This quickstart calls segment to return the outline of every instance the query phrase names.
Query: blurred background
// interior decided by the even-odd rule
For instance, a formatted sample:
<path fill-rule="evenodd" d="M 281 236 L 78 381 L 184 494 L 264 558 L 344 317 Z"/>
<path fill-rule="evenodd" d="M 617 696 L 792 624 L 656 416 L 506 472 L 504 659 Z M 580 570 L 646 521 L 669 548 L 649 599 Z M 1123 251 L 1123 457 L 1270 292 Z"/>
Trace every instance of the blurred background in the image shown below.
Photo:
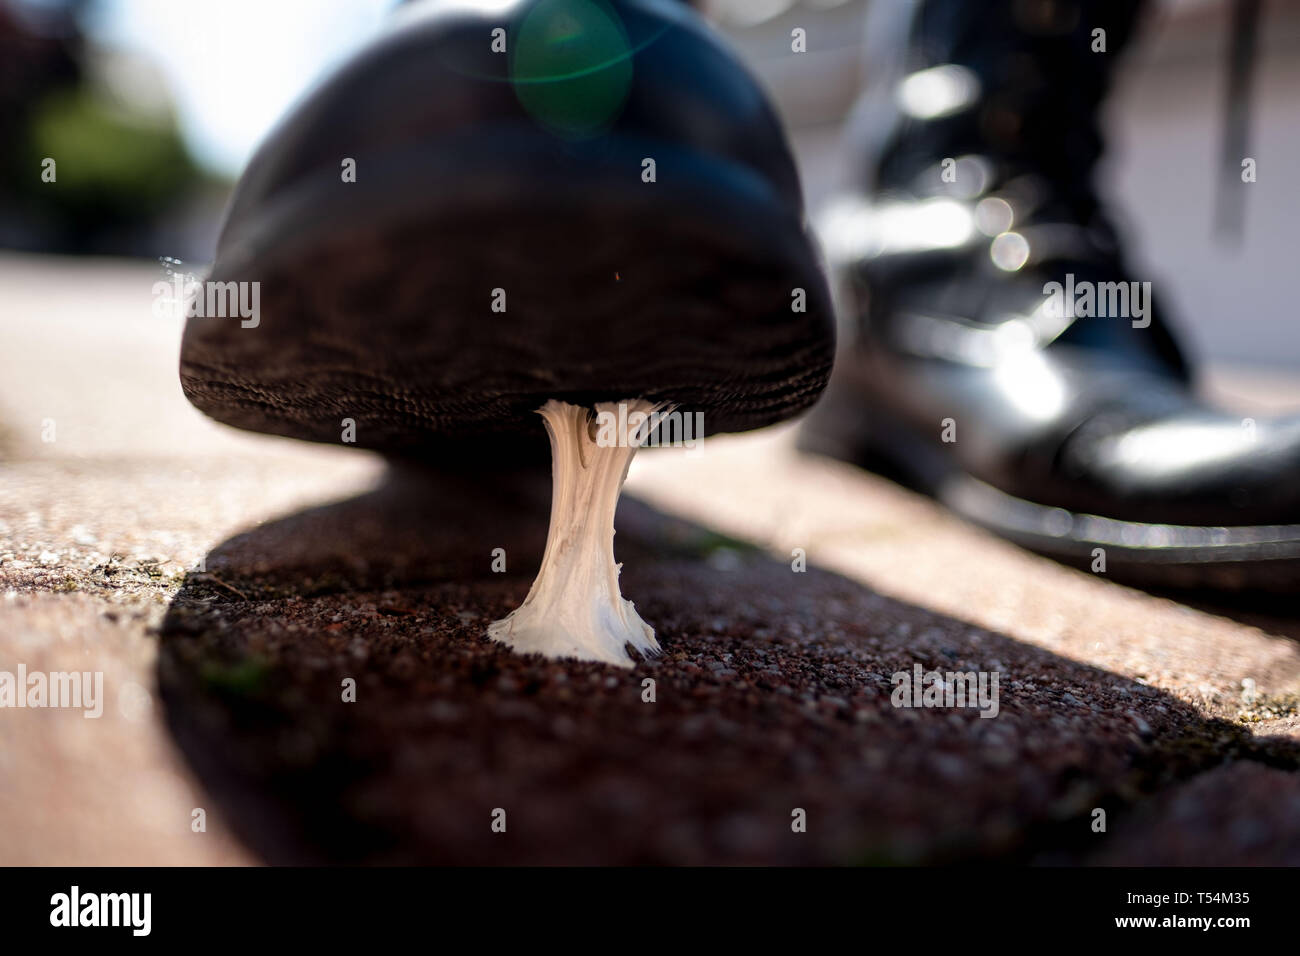
<path fill-rule="evenodd" d="M 196 271 L 211 259 L 221 213 L 231 185 L 257 143 L 283 112 L 326 71 L 381 29 L 396 0 L 0 0 L 0 249 L 39 254 L 181 259 Z M 1228 4 L 1217 0 L 1164 0 L 1156 5 L 1109 105 L 1110 152 L 1105 184 L 1132 236 L 1139 269 L 1156 277 L 1198 353 L 1219 365 L 1248 363 L 1266 374 L 1300 365 L 1300 339 L 1291 328 L 1290 264 L 1300 200 L 1288 159 L 1299 154 L 1300 4 L 1284 0 L 1265 3 L 1249 147 L 1259 161 L 1259 179 L 1248 192 L 1243 239 L 1227 245 L 1212 233 L 1214 188 L 1226 83 Z M 839 145 L 842 125 L 873 73 L 863 54 L 868 3 L 863 0 L 706 0 L 703 11 L 725 31 L 770 90 L 788 125 L 813 214 L 851 174 Z M 808 31 L 808 54 L 791 55 L 790 32 L 796 25 Z M 57 186 L 41 179 L 43 158 L 57 157 Z"/>
<path fill-rule="evenodd" d="M 239 433 L 204 418 L 181 395 L 176 368 L 181 323 L 153 316 L 152 286 L 177 259 L 197 273 L 210 261 L 232 183 L 265 132 L 321 75 L 382 29 L 395 0 L 0 0 L 0 670 L 21 659 L 32 669 L 102 668 L 118 696 L 103 723 L 49 710 L 10 712 L 0 724 L 0 863 L 247 862 L 251 857 L 213 818 L 204 839 L 190 839 L 190 808 L 211 807 L 154 706 L 157 628 L 182 579 L 218 542 L 298 510 L 363 493 L 382 475 L 382 461 L 348 449 Z M 863 621 L 880 616 L 885 595 L 909 604 L 896 639 L 903 644 L 962 621 L 1095 669 L 1094 677 L 1152 684 L 1215 717 L 1237 718 L 1244 678 L 1275 695 L 1300 687 L 1300 642 L 1294 621 L 1215 617 L 1063 569 L 984 536 L 891 485 L 786 451 L 784 435 L 720 438 L 698 463 L 663 455 L 639 457 L 628 487 L 655 506 L 782 552 L 811 541 L 826 566 L 872 589 L 854 613 Z M 1212 231 L 1225 91 L 1229 5 L 1221 0 L 1160 0 L 1130 54 L 1108 107 L 1106 189 L 1131 237 L 1136 273 L 1157 283 L 1220 395 L 1262 409 L 1300 406 L 1300 337 L 1294 330 L 1291 282 L 1300 200 L 1294 157 L 1300 156 L 1300 3 L 1265 0 L 1249 150 L 1258 161 L 1258 181 L 1245 190 L 1243 237 L 1227 244 Z M 863 53 L 869 4 L 860 0 L 708 0 L 704 7 L 770 90 L 788 126 L 813 216 L 853 174 L 839 145 L 844 122 L 874 74 Z M 1228 847 L 1243 831 L 1265 845 L 1297 819 L 1270 778 L 1250 786 L 1231 776 L 1197 806 L 1234 827 L 1230 835 L 1169 815 L 1173 843 L 1197 832 L 1210 846 Z M 1300 739 L 1300 719 L 1291 712 L 1251 727 Z M 806 30 L 808 53 L 792 56 L 789 35 L 796 26 Z M 1105 738 L 1095 724 L 1082 723 L 1079 740 Z M 57 159 L 55 183 L 41 178 L 46 157 Z M 1158 859 L 1134 838 L 1137 859 Z"/>

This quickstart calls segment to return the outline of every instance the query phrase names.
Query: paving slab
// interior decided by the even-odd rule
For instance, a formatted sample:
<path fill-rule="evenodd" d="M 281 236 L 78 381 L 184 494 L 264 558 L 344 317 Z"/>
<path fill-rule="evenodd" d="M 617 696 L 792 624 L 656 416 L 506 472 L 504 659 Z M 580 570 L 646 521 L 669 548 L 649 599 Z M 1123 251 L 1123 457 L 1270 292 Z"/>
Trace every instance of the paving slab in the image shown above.
<path fill-rule="evenodd" d="M 665 653 L 630 670 L 515 656 L 484 637 L 485 626 L 523 600 L 544 543 L 548 478 L 534 469 L 389 466 L 364 452 L 234 434 L 189 410 L 174 380 L 178 330 L 146 312 L 153 269 L 131 265 L 0 258 L 0 422 L 0 669 L 102 671 L 105 714 L 91 720 L 72 710 L 0 709 L 0 862 L 148 863 L 359 862 L 921 863 L 978 860 L 1049 863 L 1298 862 L 1291 797 L 1300 764 L 1300 649 L 1286 608 L 1189 606 L 1187 599 L 1147 594 L 1037 558 L 959 522 L 926 500 L 841 464 L 798 455 L 790 428 L 709 440 L 698 450 L 645 451 L 633 466 L 615 543 L 626 595 L 657 630 Z M 997 717 L 966 707 L 894 707 L 895 675 L 921 670 L 999 675 Z M 506 572 L 492 572 L 493 549 L 506 553 Z"/>

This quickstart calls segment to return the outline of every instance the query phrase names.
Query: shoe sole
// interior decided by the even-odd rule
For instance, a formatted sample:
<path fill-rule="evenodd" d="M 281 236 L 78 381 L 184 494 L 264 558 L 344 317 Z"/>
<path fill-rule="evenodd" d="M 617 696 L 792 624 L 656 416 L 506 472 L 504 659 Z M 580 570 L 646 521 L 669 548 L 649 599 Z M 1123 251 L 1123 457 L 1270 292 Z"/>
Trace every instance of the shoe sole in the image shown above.
<path fill-rule="evenodd" d="M 863 405 L 840 393 L 835 384 L 801 427 L 797 443 L 802 450 L 849 462 L 935 499 L 957 515 L 1027 549 L 1090 572 L 1103 553 L 1105 575 L 1141 587 L 1186 590 L 1210 587 L 1217 590 L 1293 593 L 1300 584 L 1300 525 L 1213 527 L 1144 523 L 1081 513 L 1012 496 L 960 470 L 937 448 L 898 425 L 865 420 Z"/>
<path fill-rule="evenodd" d="M 183 337 L 180 371 L 184 394 L 205 414 L 239 428 L 338 443 L 344 417 L 354 420 L 356 444 L 393 452 L 417 451 L 441 441 L 540 429 L 535 410 L 550 398 L 584 405 L 639 397 L 703 414 L 707 433 L 746 430 L 786 419 L 815 402 L 828 377 L 834 351 L 832 314 L 822 269 L 802 223 L 756 173 L 734 163 L 652 141 L 604 140 L 598 145 L 564 145 L 532 130 L 482 130 L 366 162 L 354 183 L 341 183 L 334 169 L 279 196 L 236 240 L 225 236 L 209 282 L 260 281 L 260 321 L 254 328 L 229 318 L 190 318 Z M 641 181 L 644 157 L 655 158 L 657 182 Z M 492 311 L 497 289 L 504 290 L 505 312 Z"/>

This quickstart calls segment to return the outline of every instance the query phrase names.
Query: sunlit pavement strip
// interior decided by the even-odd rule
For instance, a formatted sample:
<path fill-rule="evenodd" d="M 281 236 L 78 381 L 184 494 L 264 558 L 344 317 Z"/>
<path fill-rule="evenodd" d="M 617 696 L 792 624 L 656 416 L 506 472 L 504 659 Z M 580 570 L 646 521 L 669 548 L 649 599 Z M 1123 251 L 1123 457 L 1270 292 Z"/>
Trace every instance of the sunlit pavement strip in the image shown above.
<path fill-rule="evenodd" d="M 796 547 L 805 550 L 809 563 L 833 570 L 884 593 L 1082 662 L 1165 689 L 1219 717 L 1235 717 L 1242 709 L 1242 680 L 1254 679 L 1257 693 L 1283 696 L 1300 690 L 1300 649 L 1295 642 L 1129 589 L 1032 555 L 954 519 L 923 498 L 837 462 L 800 455 L 792 447 L 793 429 L 785 426 L 762 434 L 715 439 L 693 457 L 677 449 L 645 454 L 635 462 L 626 487 L 652 503 L 745 540 L 757 542 L 787 560 Z"/>
<path fill-rule="evenodd" d="M 382 470 L 367 454 L 236 434 L 206 421 L 184 402 L 174 375 L 178 330 L 149 314 L 150 267 L 0 258 L 0 356 L 0 669 L 103 671 L 107 697 L 103 718 L 88 721 L 77 711 L 30 709 L 0 711 L 0 863 L 229 863 L 255 860 L 233 838 L 161 724 L 156 687 L 157 627 L 186 573 L 213 546 L 240 530 L 312 504 L 349 497 L 372 486 Z M 787 565 L 799 548 L 809 563 L 916 606 L 902 625 L 919 644 L 934 643 L 940 613 L 962 622 L 972 640 L 993 632 L 1099 669 L 1096 688 L 1083 680 L 1064 690 L 1062 719 L 1075 719 L 1125 677 L 1256 733 L 1300 737 L 1292 701 L 1300 686 L 1300 650 L 1295 641 L 1118 586 L 1032 556 L 951 519 L 930 503 L 839 464 L 800 457 L 793 452 L 789 427 L 708 441 L 700 451 L 648 450 L 634 464 L 627 491 L 666 511 L 763 547 Z M 1186 825 L 1227 828 L 1238 815 L 1253 815 L 1255 831 L 1242 839 L 1294 848 L 1296 776 L 1239 763 L 1179 784 L 1161 797 Z M 1150 823 L 1151 854 L 1126 843 L 1131 858 L 1176 860 L 1175 850 L 1157 852 L 1163 817 Z M 1015 683 L 1050 682 L 1048 675 L 1006 674 L 1003 701 L 1014 700 Z M 730 566 L 724 548 L 706 559 L 714 572 Z M 55 420 L 56 441 L 41 441 L 47 418 Z M 195 809 L 205 809 L 205 832 L 191 827 Z M 869 601 L 859 609 L 864 620 L 876 612 Z"/>

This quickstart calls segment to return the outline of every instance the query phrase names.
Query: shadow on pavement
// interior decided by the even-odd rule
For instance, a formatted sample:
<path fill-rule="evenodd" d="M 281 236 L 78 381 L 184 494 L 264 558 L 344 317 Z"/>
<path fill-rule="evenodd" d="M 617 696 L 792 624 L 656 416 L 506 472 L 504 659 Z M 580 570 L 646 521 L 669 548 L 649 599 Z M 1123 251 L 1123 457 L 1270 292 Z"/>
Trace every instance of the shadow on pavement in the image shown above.
<path fill-rule="evenodd" d="M 377 491 L 266 523 L 216 547 L 171 603 L 163 626 L 158 678 L 171 732 L 222 813 L 249 847 L 272 863 L 928 863 L 989 860 L 1067 864 L 1105 858 L 1109 836 L 1093 830 L 1094 809 L 1106 809 L 1111 830 L 1181 782 L 1236 760 L 1300 768 L 1300 745 L 1282 738 L 1258 739 L 1157 689 L 885 596 L 817 567 L 803 573 L 746 545 L 624 499 L 616 544 L 625 594 L 656 629 L 666 654 L 629 670 L 514 655 L 484 638 L 485 627 L 522 601 L 541 557 L 549 503 L 548 474 L 451 475 L 401 467 Z M 923 670 L 997 672 L 999 715 L 986 720 L 974 709 L 893 707 L 891 674 Z M 1241 842 L 1228 818 L 1208 863 L 1298 863 L 1294 841 L 1269 852 Z M 491 572 L 494 548 L 505 549 L 507 573 Z M 342 700 L 347 680 L 355 681 L 355 703 Z M 791 827 L 804 810 L 806 832 Z"/>

